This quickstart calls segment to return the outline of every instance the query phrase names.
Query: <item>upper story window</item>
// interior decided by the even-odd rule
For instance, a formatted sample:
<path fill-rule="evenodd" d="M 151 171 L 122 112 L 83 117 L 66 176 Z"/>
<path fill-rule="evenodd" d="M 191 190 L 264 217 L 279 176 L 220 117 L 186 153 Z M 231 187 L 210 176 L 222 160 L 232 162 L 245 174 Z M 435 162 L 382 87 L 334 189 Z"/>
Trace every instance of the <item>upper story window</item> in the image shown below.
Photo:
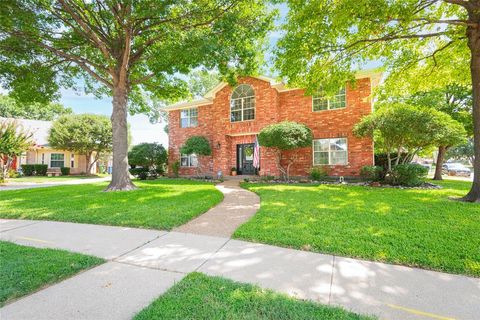
<path fill-rule="evenodd" d="M 231 114 L 231 122 L 236 122 L 250 120 L 255 120 L 255 95 L 254 91 L 252 87 L 246 84 L 241 84 L 235 88 L 231 96 L 230 106 Z"/>
<path fill-rule="evenodd" d="M 334 138 L 332 139 L 319 139 L 313 140 L 313 165 L 347 165 L 347 138 Z"/>
<path fill-rule="evenodd" d="M 330 98 L 328 98 L 324 95 L 322 91 L 312 97 L 312 103 L 313 111 L 317 111 L 337 109 L 344 108 L 346 107 L 346 91 L 344 86 L 343 88 L 339 90 L 337 94 Z"/>
<path fill-rule="evenodd" d="M 194 127 L 198 126 L 198 109 L 196 108 L 189 108 L 191 109 L 187 109 L 181 110 L 180 115 L 180 126 L 181 128 Z"/>

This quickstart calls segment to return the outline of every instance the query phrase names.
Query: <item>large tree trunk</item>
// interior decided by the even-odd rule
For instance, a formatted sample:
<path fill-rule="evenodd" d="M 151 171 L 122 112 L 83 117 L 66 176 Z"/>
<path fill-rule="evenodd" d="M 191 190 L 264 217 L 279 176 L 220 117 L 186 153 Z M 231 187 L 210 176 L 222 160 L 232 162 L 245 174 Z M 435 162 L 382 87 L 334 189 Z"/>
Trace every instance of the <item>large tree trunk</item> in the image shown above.
<path fill-rule="evenodd" d="M 442 168 L 446 151 L 446 147 L 444 146 L 440 146 L 438 150 L 438 154 L 436 162 L 435 174 L 434 175 L 433 180 L 443 180 L 442 175 Z"/>
<path fill-rule="evenodd" d="M 478 12 L 469 12 L 470 20 L 476 22 L 477 26 L 471 26 L 467 27 L 468 45 L 471 52 L 471 72 L 472 82 L 473 104 L 474 153 L 475 157 L 473 165 L 474 170 L 474 174 L 472 186 L 468 194 L 462 200 L 473 202 L 480 202 L 480 29 L 477 25 L 480 24 L 480 11 Z"/>
<path fill-rule="evenodd" d="M 111 119 L 113 132 L 113 165 L 112 178 L 111 182 L 105 191 L 123 191 L 136 189 L 135 185 L 131 181 L 128 169 L 128 137 L 127 114 L 127 88 L 126 84 L 116 83 L 113 92 L 113 99 L 112 103 L 113 107 Z"/>

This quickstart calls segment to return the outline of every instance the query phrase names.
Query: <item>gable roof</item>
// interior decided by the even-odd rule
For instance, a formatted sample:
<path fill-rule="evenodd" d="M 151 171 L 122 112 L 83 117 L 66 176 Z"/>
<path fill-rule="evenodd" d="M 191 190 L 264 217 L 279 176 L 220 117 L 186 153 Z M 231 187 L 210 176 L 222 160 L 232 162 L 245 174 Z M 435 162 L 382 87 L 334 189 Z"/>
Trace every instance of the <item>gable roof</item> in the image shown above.
<path fill-rule="evenodd" d="M 48 139 L 49 131 L 52 125 L 52 121 L 34 120 L 26 119 L 4 118 L 0 118 L 0 120 L 14 121 L 18 123 L 25 130 L 33 134 L 32 138 L 37 146 L 48 146 Z"/>
<path fill-rule="evenodd" d="M 177 110 L 193 107 L 195 107 L 212 104 L 216 94 L 226 86 L 229 84 L 226 82 L 221 82 L 204 95 L 204 97 L 198 99 L 187 101 L 183 101 L 163 107 L 162 110 L 168 111 Z M 370 78 L 372 83 L 372 87 L 376 87 L 381 80 L 383 73 L 378 69 L 366 70 L 360 71 L 356 73 L 356 79 L 365 78 Z M 275 89 L 279 92 L 287 91 L 292 90 L 297 90 L 301 88 L 289 88 L 282 82 L 270 77 L 259 75 L 261 76 L 249 76 L 252 78 L 258 79 L 270 83 L 271 87 Z"/>

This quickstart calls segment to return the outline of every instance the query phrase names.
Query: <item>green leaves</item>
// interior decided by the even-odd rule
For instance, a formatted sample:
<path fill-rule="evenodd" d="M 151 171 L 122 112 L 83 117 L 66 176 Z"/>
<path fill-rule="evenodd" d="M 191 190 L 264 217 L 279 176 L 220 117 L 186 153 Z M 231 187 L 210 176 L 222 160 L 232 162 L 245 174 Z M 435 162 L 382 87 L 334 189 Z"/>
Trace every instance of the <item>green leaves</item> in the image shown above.
<path fill-rule="evenodd" d="M 160 144 L 156 143 L 142 143 L 132 147 L 131 151 L 128 153 L 129 165 L 134 166 L 140 166 L 144 168 L 153 168 L 153 169 L 162 167 L 166 164 L 167 158 L 167 152 L 165 148 Z"/>
<path fill-rule="evenodd" d="M 202 136 L 192 136 L 186 140 L 184 144 L 180 149 L 181 153 L 190 155 L 191 154 L 195 154 L 198 156 L 207 156 L 211 155 L 212 151 L 210 145 L 210 143 L 206 137 Z"/>
<path fill-rule="evenodd" d="M 270 125 L 262 129 L 258 136 L 259 144 L 264 147 L 268 147 L 277 148 L 281 150 L 289 150 L 298 148 L 311 146 L 313 135 L 311 129 L 306 126 L 306 125 L 294 122 L 285 121 L 280 123 Z"/>
<path fill-rule="evenodd" d="M 469 53 L 465 36 L 466 23 L 449 23 L 450 20 L 464 21 L 467 17 L 466 10 L 460 6 L 441 1 L 421 2 L 414 0 L 380 0 L 376 1 L 362 0 L 292 0 L 288 2 L 290 10 L 284 27 L 285 35 L 278 43 L 276 66 L 291 85 L 305 87 L 313 91 L 322 85 L 330 93 L 347 80 L 352 80 L 355 70 L 362 68 L 371 61 L 381 61 L 387 68 L 388 73 L 396 78 L 408 71 L 420 69 L 423 76 L 414 78 L 417 85 L 432 84 L 436 82 L 445 84 L 445 80 L 469 81 L 468 63 Z"/>
<path fill-rule="evenodd" d="M 65 114 L 72 114 L 72 109 L 64 106 L 59 103 L 49 103 L 43 104 L 39 103 L 29 104 L 25 104 L 17 103 L 16 100 L 8 96 L 0 95 L 0 117 L 11 118 L 31 119 L 36 120 L 43 120 L 50 121 L 59 116 Z"/>
<path fill-rule="evenodd" d="M 0 159 L 2 163 L 8 159 L 16 156 L 20 156 L 23 152 L 27 151 L 29 147 L 33 145 L 32 135 L 33 134 L 25 130 L 14 121 L 8 120 L 2 120 L 0 123 Z"/>
<path fill-rule="evenodd" d="M 81 79 L 85 90 L 98 96 L 109 95 L 119 79 L 125 76 L 128 81 L 131 112 L 146 112 L 151 105 L 151 99 L 177 99 L 187 97 L 188 91 L 182 76 L 199 67 L 218 69 L 224 79 L 231 79 L 239 75 L 255 73 L 261 61 L 261 55 L 265 37 L 268 31 L 272 29 L 275 12 L 268 9 L 266 3 L 260 0 L 140 1 L 125 1 L 121 2 L 72 0 L 63 2 L 52 0 L 37 1 L 33 4 L 27 0 L 4 0 L 0 9 L 0 81 L 18 100 L 44 102 L 57 98 L 58 88 L 75 86 L 71 79 Z"/>
<path fill-rule="evenodd" d="M 465 130 L 459 122 L 452 119 L 449 115 L 431 108 L 425 108 L 415 107 L 402 103 L 391 103 L 377 106 L 378 110 L 374 113 L 364 117 L 354 128 L 354 133 L 358 136 L 375 136 L 378 148 L 386 153 L 399 152 L 404 149 L 410 153 L 414 154 L 423 149 L 433 146 L 451 146 L 462 143 L 465 140 L 466 134 Z"/>
<path fill-rule="evenodd" d="M 101 153 L 104 152 L 110 152 L 112 148 L 112 127 L 109 119 L 105 116 L 89 114 L 81 114 L 77 115 L 63 115 L 54 122 L 50 131 L 48 140 L 51 147 L 62 150 L 68 150 L 76 153 L 88 155 L 93 152 Z"/>

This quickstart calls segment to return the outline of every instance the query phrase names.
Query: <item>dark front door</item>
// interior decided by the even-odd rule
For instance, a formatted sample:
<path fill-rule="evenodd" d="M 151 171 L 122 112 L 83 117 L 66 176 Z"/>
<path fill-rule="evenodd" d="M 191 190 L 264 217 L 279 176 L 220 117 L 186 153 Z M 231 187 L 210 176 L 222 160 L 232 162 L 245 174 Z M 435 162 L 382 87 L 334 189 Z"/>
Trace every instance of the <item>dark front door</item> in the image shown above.
<path fill-rule="evenodd" d="M 252 175 L 256 173 L 256 171 L 253 165 L 254 148 L 254 144 L 238 144 L 237 147 L 237 173 L 243 175 Z"/>

